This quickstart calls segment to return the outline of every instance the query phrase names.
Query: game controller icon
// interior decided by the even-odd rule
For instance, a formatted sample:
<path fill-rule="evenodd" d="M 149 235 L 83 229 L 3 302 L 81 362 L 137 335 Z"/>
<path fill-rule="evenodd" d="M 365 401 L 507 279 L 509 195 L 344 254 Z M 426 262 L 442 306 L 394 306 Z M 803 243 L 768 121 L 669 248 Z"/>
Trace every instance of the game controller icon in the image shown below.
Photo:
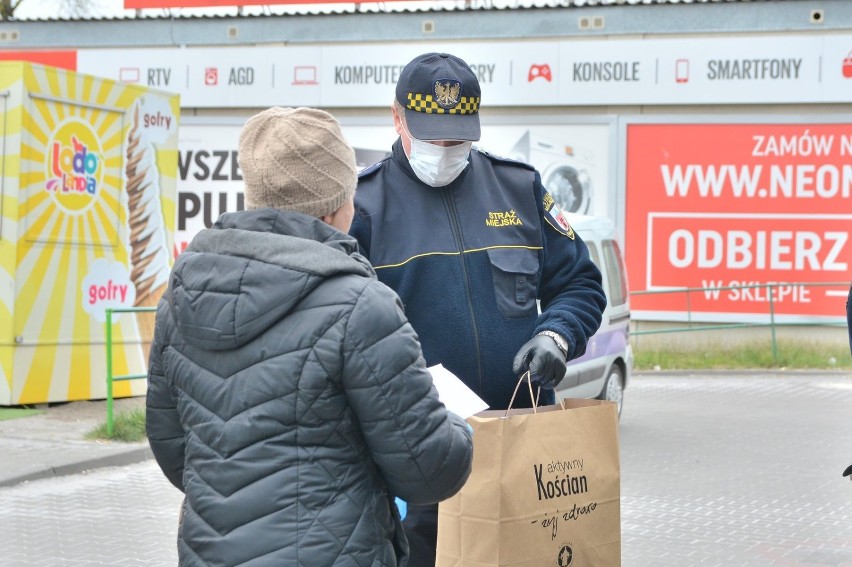
<path fill-rule="evenodd" d="M 549 64 L 531 64 L 528 74 L 528 82 L 531 82 L 536 79 L 541 78 L 545 79 L 546 81 L 551 82 L 552 80 L 551 68 L 550 68 Z"/>

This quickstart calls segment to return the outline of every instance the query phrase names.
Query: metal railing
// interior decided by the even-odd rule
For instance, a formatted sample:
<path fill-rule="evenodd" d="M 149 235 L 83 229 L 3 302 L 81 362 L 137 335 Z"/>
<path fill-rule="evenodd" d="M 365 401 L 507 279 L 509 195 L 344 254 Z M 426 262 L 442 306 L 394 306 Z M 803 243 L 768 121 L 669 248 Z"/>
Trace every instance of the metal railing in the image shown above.
<path fill-rule="evenodd" d="M 630 336 L 671 333 L 735 329 L 740 328 L 768 327 L 770 331 L 773 360 L 778 361 L 777 335 L 776 331 L 778 327 L 808 324 L 827 326 L 845 326 L 845 323 L 817 322 L 781 322 L 776 319 L 775 303 L 777 295 L 776 288 L 788 288 L 792 286 L 809 287 L 842 287 L 847 290 L 851 284 L 848 280 L 840 282 L 781 282 L 757 284 L 732 285 L 726 286 L 669 288 L 657 290 L 646 290 L 630 292 L 631 298 L 636 296 L 682 293 L 686 293 L 686 325 L 674 326 L 642 331 L 637 329 L 631 329 Z M 699 327 L 694 318 L 692 307 L 692 294 L 699 293 L 705 295 L 709 292 L 715 292 L 729 290 L 744 290 L 747 289 L 767 289 L 766 295 L 768 306 L 768 322 L 715 323 L 701 323 Z M 845 317 L 845 311 L 836 315 Z"/>
<path fill-rule="evenodd" d="M 630 334 L 634 336 L 669 333 L 721 330 L 755 327 L 770 327 L 773 360 L 778 360 L 777 336 L 776 329 L 781 326 L 800 325 L 804 323 L 785 323 L 776 320 L 774 288 L 794 286 L 823 287 L 848 287 L 851 282 L 786 282 L 782 283 L 751 284 L 731 286 L 669 288 L 658 290 L 646 290 L 629 292 L 631 297 L 649 295 L 686 293 L 686 326 L 682 325 L 649 330 L 631 329 Z M 715 324 L 711 323 L 699 323 L 693 320 L 694 314 L 692 308 L 692 294 L 731 290 L 754 289 L 757 288 L 767 288 L 769 322 L 764 323 L 752 322 Z M 106 333 L 107 427 L 107 434 L 112 435 L 114 422 L 113 391 L 113 382 L 147 378 L 147 373 L 113 376 L 112 339 L 112 313 L 123 313 L 155 312 L 157 307 L 126 308 L 106 309 Z M 842 326 L 846 324 L 820 322 L 815 324 L 830 326 Z M 838 312 L 838 316 L 846 314 Z"/>
<path fill-rule="evenodd" d="M 107 417 L 106 424 L 107 436 L 112 436 L 114 425 L 113 388 L 113 382 L 143 379 L 147 379 L 147 373 L 137 374 L 130 374 L 115 376 L 113 374 L 113 362 L 112 317 L 113 313 L 126 313 L 155 312 L 157 307 L 136 307 L 132 308 L 108 308 L 105 310 L 106 318 L 106 378 L 107 400 Z"/>

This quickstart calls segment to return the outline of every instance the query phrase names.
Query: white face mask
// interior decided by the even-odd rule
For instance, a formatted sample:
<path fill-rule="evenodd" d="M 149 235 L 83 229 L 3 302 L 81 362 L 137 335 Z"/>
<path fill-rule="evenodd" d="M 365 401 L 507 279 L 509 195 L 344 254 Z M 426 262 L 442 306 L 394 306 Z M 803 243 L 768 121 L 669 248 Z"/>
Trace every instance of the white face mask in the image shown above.
<path fill-rule="evenodd" d="M 411 147 L 409 162 L 414 172 L 421 181 L 433 187 L 441 187 L 447 185 L 457 178 L 467 165 L 472 142 L 465 142 L 451 146 L 440 146 L 410 137 Z"/>

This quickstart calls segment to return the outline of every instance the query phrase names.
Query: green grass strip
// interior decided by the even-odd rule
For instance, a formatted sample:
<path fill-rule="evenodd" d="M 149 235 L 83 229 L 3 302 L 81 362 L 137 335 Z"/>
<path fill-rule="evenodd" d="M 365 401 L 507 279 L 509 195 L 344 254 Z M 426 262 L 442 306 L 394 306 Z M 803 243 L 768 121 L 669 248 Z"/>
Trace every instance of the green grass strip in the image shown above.
<path fill-rule="evenodd" d="M 121 412 L 114 416 L 113 425 L 113 431 L 111 436 L 107 435 L 107 426 L 105 422 L 98 426 L 85 436 L 89 439 L 99 439 L 132 442 L 142 441 L 146 438 L 145 425 L 145 409 L 136 409 L 129 411 Z"/>
<path fill-rule="evenodd" d="M 34 408 L 16 407 L 4 407 L 0 409 L 0 421 L 10 420 L 37 415 L 43 413 L 43 410 Z"/>
<path fill-rule="evenodd" d="M 847 346 L 842 344 L 836 345 L 785 339 L 777 342 L 777 358 L 773 358 L 772 345 L 767 341 L 750 341 L 725 347 L 713 341 L 681 348 L 671 347 L 634 348 L 634 369 L 639 371 L 656 369 L 671 370 L 706 370 L 710 369 L 723 370 L 753 369 L 842 370 L 852 370 L 852 357 Z"/>

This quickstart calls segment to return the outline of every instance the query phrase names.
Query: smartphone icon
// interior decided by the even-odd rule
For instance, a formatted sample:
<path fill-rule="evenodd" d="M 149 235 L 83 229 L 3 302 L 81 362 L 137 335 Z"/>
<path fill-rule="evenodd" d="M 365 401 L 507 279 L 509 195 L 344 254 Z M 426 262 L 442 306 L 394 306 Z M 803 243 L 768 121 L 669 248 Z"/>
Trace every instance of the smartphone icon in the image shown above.
<path fill-rule="evenodd" d="M 686 59 L 677 59 L 676 62 L 676 83 L 685 83 L 689 81 L 689 61 Z"/>

